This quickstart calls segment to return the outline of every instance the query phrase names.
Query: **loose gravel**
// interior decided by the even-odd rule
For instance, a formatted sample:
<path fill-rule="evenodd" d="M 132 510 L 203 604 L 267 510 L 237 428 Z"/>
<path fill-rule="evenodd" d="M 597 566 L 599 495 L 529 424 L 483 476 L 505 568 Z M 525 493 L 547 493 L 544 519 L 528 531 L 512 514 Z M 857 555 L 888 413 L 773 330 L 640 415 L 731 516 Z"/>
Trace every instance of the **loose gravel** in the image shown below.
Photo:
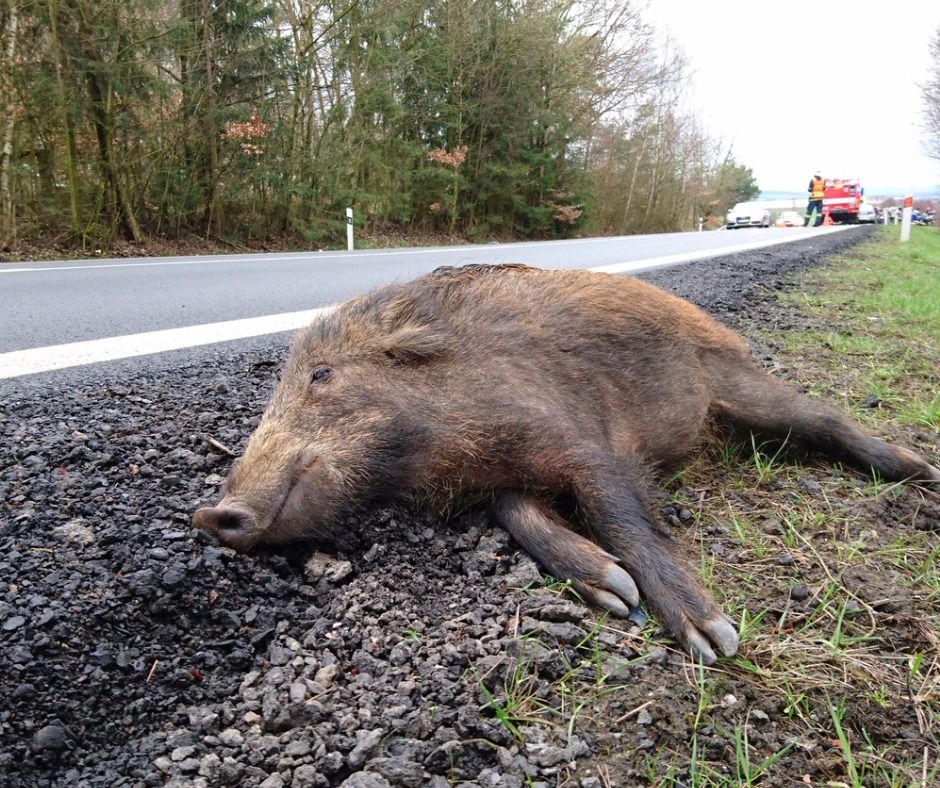
<path fill-rule="evenodd" d="M 232 459 L 257 423 L 287 349 L 280 340 L 242 350 L 210 351 L 175 368 L 103 367 L 20 387 L 15 380 L 0 389 L 0 582 L 4 590 L 0 604 L 0 783 L 10 786 L 346 786 L 600 786 L 604 755 L 591 732 L 569 735 L 567 721 L 503 724 L 489 699 L 510 697 L 521 658 L 531 667 L 524 692 L 549 704 L 557 704 L 558 680 L 581 662 L 591 633 L 614 687 L 676 694 L 675 715 L 688 713 L 687 698 L 669 677 L 683 657 L 658 645 L 643 651 L 634 638 L 591 632 L 593 612 L 542 583 L 538 570 L 502 530 L 476 514 L 445 523 L 406 509 L 382 509 L 347 525 L 335 544 L 307 544 L 240 556 L 189 525 L 193 510 L 214 500 Z M 773 317 L 773 298 L 792 275 L 865 238 L 866 229 L 675 268 L 642 277 L 692 300 L 732 326 Z M 651 750 L 672 722 L 643 710 L 625 719 L 608 721 L 641 750 Z M 639 778 L 605 774 L 612 784 L 634 784 Z"/>

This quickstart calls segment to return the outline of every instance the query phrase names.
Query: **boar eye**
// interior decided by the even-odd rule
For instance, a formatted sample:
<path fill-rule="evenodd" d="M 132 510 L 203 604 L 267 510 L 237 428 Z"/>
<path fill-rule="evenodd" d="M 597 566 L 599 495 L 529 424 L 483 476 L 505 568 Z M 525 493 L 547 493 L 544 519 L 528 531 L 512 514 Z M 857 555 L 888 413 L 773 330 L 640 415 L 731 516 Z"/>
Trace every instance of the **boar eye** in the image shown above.
<path fill-rule="evenodd" d="M 332 371 L 329 367 L 321 365 L 316 367 L 311 373 L 310 382 L 313 383 L 323 383 L 330 379 Z"/>

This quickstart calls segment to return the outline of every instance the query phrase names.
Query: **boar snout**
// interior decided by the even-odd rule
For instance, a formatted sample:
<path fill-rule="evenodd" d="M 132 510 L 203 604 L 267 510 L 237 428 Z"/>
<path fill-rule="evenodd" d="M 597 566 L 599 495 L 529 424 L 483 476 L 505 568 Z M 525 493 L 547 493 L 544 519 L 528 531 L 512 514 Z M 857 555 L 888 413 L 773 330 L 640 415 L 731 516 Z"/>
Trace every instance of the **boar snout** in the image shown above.
<path fill-rule="evenodd" d="M 256 518 L 252 513 L 245 509 L 231 505 L 221 504 L 214 507 L 205 507 L 196 511 L 193 516 L 193 522 L 195 526 L 214 533 L 222 543 L 235 549 L 242 551 L 249 549 L 257 540 Z"/>

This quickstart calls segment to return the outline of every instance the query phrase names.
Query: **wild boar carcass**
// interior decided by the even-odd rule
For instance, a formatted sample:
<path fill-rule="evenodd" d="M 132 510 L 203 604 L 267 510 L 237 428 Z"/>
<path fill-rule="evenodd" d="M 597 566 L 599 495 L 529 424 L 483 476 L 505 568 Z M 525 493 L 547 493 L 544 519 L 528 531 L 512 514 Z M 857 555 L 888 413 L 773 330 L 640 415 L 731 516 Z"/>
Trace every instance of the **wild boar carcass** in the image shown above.
<path fill-rule="evenodd" d="M 752 361 L 742 340 L 691 304 L 635 279 L 578 270 L 543 270 L 517 265 L 442 268 L 409 283 L 388 286 L 347 302 L 297 334 L 280 381 L 258 427 L 229 476 L 218 506 L 197 510 L 193 521 L 237 549 L 322 533 L 349 513 L 406 494 L 449 512 L 455 504 L 484 503 L 521 546 L 555 577 L 569 579 L 579 594 L 616 614 L 625 615 L 643 598 L 684 648 L 707 663 L 737 651 L 736 629 L 683 566 L 644 501 L 649 471 L 675 464 L 702 445 L 716 423 L 799 442 L 887 478 L 940 482 L 940 471 L 915 453 L 871 436 L 827 405 L 798 393 L 765 374 Z"/>

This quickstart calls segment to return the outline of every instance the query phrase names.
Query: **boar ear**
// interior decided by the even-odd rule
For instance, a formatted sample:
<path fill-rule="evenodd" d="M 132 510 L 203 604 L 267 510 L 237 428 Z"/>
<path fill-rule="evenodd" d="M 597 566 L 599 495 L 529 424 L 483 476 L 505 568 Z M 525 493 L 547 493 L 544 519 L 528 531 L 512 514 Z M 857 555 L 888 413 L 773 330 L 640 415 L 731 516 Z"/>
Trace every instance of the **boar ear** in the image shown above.
<path fill-rule="evenodd" d="M 398 327 L 382 340 L 382 349 L 386 357 L 399 364 L 415 365 L 428 362 L 442 355 L 446 348 L 446 341 L 443 335 L 431 325 L 416 325 L 412 324 Z"/>
<path fill-rule="evenodd" d="M 382 330 L 381 349 L 384 355 L 396 363 L 412 365 L 426 363 L 443 354 L 446 349 L 446 338 L 443 329 L 443 322 L 437 313 L 437 303 L 432 299 L 416 297 L 412 294 L 394 298 L 385 305 L 380 318 Z"/>

